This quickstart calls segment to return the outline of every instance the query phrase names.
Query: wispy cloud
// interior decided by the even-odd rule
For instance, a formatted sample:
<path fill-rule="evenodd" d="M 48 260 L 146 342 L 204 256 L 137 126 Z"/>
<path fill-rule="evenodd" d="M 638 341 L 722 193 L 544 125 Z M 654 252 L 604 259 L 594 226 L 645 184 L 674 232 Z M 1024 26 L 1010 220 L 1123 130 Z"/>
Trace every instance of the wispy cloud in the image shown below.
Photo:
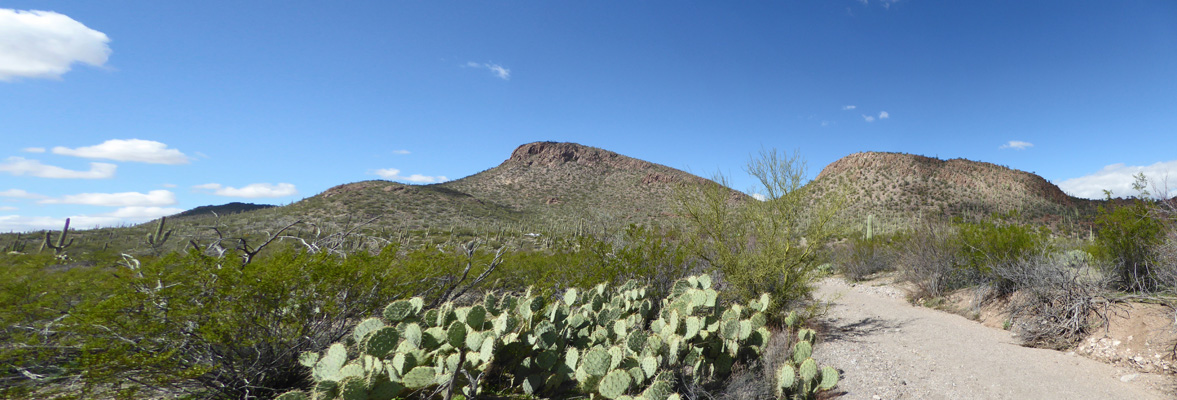
<path fill-rule="evenodd" d="M 116 139 L 106 141 L 97 145 L 72 149 L 59 146 L 51 150 L 55 154 L 95 159 L 107 159 L 119 161 L 127 161 L 157 164 L 185 164 L 189 162 L 189 157 L 175 149 L 169 149 L 166 144 L 155 141 L 135 139 L 122 140 Z"/>
<path fill-rule="evenodd" d="M 855 105 L 846 105 L 842 107 L 842 110 L 853 110 L 857 108 Z"/>
<path fill-rule="evenodd" d="M 411 154 L 411 152 L 407 150 L 401 149 L 397 149 L 399 150 L 393 150 L 392 152 L 393 154 L 402 155 L 406 155 Z"/>
<path fill-rule="evenodd" d="M 102 163 L 90 163 L 90 169 L 86 171 L 71 170 L 60 167 L 43 164 L 36 160 L 31 160 L 20 157 L 10 157 L 0 164 L 0 171 L 17 176 L 29 175 L 34 177 L 64 179 L 105 179 L 113 177 L 117 169 L 116 164 Z"/>
<path fill-rule="evenodd" d="M 105 65 L 111 51 L 107 44 L 111 40 L 103 33 L 92 29 L 65 15 L 50 11 L 0 9 L 0 56 L 0 81 L 10 81 L 16 78 L 57 78 L 71 70 L 71 65 L 78 62 L 98 66 Z"/>
<path fill-rule="evenodd" d="M 1024 150 L 1034 146 L 1032 143 L 1023 141 L 1012 140 L 1002 145 L 998 148 L 1003 149 L 1011 148 L 1017 150 Z"/>
<path fill-rule="evenodd" d="M 0 206 L 0 211 L 11 211 L 19 209 L 17 207 L 9 206 Z"/>
<path fill-rule="evenodd" d="M 166 190 L 154 190 L 147 193 L 132 192 L 112 193 L 84 193 L 64 196 L 59 198 L 52 198 L 44 199 L 38 202 L 42 204 L 70 204 L 121 207 L 148 207 L 172 205 L 177 203 L 175 194 Z"/>
<path fill-rule="evenodd" d="M 401 175 L 401 171 L 399 169 L 391 168 L 375 170 L 373 173 L 385 179 L 391 180 L 406 181 L 414 183 L 435 183 L 448 181 L 449 179 L 444 176 L 427 176 L 419 174 L 414 174 L 407 176 Z"/>
<path fill-rule="evenodd" d="M 863 119 L 867 122 L 873 122 L 875 121 L 875 117 L 870 115 L 862 115 Z"/>
<path fill-rule="evenodd" d="M 22 151 L 30 153 L 45 153 L 46 149 L 42 147 L 30 147 L 22 149 Z"/>
<path fill-rule="evenodd" d="M 271 184 L 269 183 L 253 183 L 240 188 L 229 187 L 216 183 L 210 183 L 193 186 L 194 189 L 211 191 L 215 195 L 229 197 L 256 198 L 272 198 L 296 195 L 298 192 L 294 184 L 286 183 Z"/>
<path fill-rule="evenodd" d="M 510 70 L 498 64 L 490 63 L 486 63 L 468 62 L 464 65 L 467 67 L 476 68 L 484 68 L 488 70 L 497 77 L 504 80 L 510 80 Z"/>
<path fill-rule="evenodd" d="M 889 113 L 885 111 L 881 111 L 878 116 L 878 119 L 888 119 L 889 117 Z"/>
<path fill-rule="evenodd" d="M 1131 166 L 1120 163 L 1109 165 L 1094 173 L 1081 177 L 1064 180 L 1057 185 L 1064 191 L 1073 196 L 1094 199 L 1104 199 L 1104 190 L 1110 190 L 1115 197 L 1133 196 L 1137 194 L 1132 185 L 1135 181 L 1134 175 L 1144 173 L 1151 183 L 1149 189 L 1155 195 L 1165 195 L 1161 192 L 1168 190 L 1167 197 L 1177 196 L 1177 160 L 1172 161 L 1160 162 L 1147 166 Z"/>
<path fill-rule="evenodd" d="M 31 193 L 21 189 L 7 189 L 9 190 L 0 191 L 0 197 L 4 197 L 26 199 L 41 199 L 47 196 Z"/>

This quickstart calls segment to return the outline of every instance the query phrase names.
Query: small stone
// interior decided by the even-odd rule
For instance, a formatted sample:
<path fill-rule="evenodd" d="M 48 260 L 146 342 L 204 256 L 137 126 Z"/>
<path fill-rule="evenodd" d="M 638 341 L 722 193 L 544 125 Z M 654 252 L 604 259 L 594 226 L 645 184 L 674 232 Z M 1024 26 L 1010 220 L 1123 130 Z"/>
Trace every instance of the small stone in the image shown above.
<path fill-rule="evenodd" d="M 872 399 L 876 400 L 880 400 L 882 398 L 878 395 L 874 395 L 873 397 L 872 395 Z"/>
<path fill-rule="evenodd" d="M 1131 374 L 1122 376 L 1120 379 L 1123 382 L 1129 382 L 1139 377 L 1139 373 L 1134 373 L 1136 374 Z"/>

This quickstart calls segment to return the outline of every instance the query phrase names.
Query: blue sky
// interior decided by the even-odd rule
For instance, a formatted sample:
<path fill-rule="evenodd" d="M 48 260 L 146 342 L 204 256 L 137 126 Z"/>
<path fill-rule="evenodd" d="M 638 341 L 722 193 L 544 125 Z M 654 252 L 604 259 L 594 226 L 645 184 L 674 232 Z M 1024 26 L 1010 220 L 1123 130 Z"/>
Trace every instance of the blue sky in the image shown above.
<path fill-rule="evenodd" d="M 1097 2 L 1049 1 L 936 2 L 928 1 L 833 0 L 740 2 L 568 1 L 177 2 L 5 1 L 0 8 L 0 231 L 57 227 L 69 216 L 76 228 L 134 223 L 193 207 L 237 201 L 285 205 L 339 184 L 371 179 L 424 183 L 460 178 L 499 165 L 519 144 L 544 140 L 577 142 L 708 176 L 718 171 L 730 175 L 737 190 L 752 187 L 741 166 L 763 146 L 802 153 L 814 177 L 826 164 L 857 151 L 892 151 L 985 161 L 1034 172 L 1079 196 L 1100 197 L 1103 187 L 1128 195 L 1132 174 L 1142 171 L 1158 179 L 1170 168 L 1177 188 L 1177 3 L 1169 1 Z"/>

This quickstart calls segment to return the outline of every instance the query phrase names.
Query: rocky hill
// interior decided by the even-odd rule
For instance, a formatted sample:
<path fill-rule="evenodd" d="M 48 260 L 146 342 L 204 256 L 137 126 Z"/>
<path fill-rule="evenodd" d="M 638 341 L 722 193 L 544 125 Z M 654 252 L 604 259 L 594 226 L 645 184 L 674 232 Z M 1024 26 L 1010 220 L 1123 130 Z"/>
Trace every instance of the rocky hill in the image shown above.
<path fill-rule="evenodd" d="M 871 214 L 882 225 L 899 227 L 925 217 L 974 217 L 1016 211 L 1027 220 L 1052 225 L 1066 223 L 1089 216 L 1098 202 L 1072 197 L 1038 175 L 986 162 L 957 159 L 943 160 L 924 156 L 900 153 L 865 152 L 848 155 L 826 166 L 807 188 L 819 196 L 843 193 L 847 196 L 847 217 L 861 221 Z"/>

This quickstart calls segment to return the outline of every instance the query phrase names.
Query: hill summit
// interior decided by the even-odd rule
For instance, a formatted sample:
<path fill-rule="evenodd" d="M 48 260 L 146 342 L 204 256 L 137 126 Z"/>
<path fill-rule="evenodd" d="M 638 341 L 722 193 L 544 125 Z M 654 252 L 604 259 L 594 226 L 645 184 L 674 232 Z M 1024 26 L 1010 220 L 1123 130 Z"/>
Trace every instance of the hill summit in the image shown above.
<path fill-rule="evenodd" d="M 922 216 L 974 216 L 1017 211 L 1024 217 L 1043 223 L 1054 223 L 1067 216 L 1074 216 L 1078 210 L 1092 209 L 1092 201 L 1069 196 L 1055 185 L 1035 174 L 990 163 L 963 159 L 944 160 L 912 154 L 880 152 L 864 152 L 848 155 L 826 166 L 811 184 L 813 190 L 820 195 L 836 193 L 842 187 L 847 193 L 847 215 L 863 219 L 870 214 L 891 224 L 905 225 Z"/>

